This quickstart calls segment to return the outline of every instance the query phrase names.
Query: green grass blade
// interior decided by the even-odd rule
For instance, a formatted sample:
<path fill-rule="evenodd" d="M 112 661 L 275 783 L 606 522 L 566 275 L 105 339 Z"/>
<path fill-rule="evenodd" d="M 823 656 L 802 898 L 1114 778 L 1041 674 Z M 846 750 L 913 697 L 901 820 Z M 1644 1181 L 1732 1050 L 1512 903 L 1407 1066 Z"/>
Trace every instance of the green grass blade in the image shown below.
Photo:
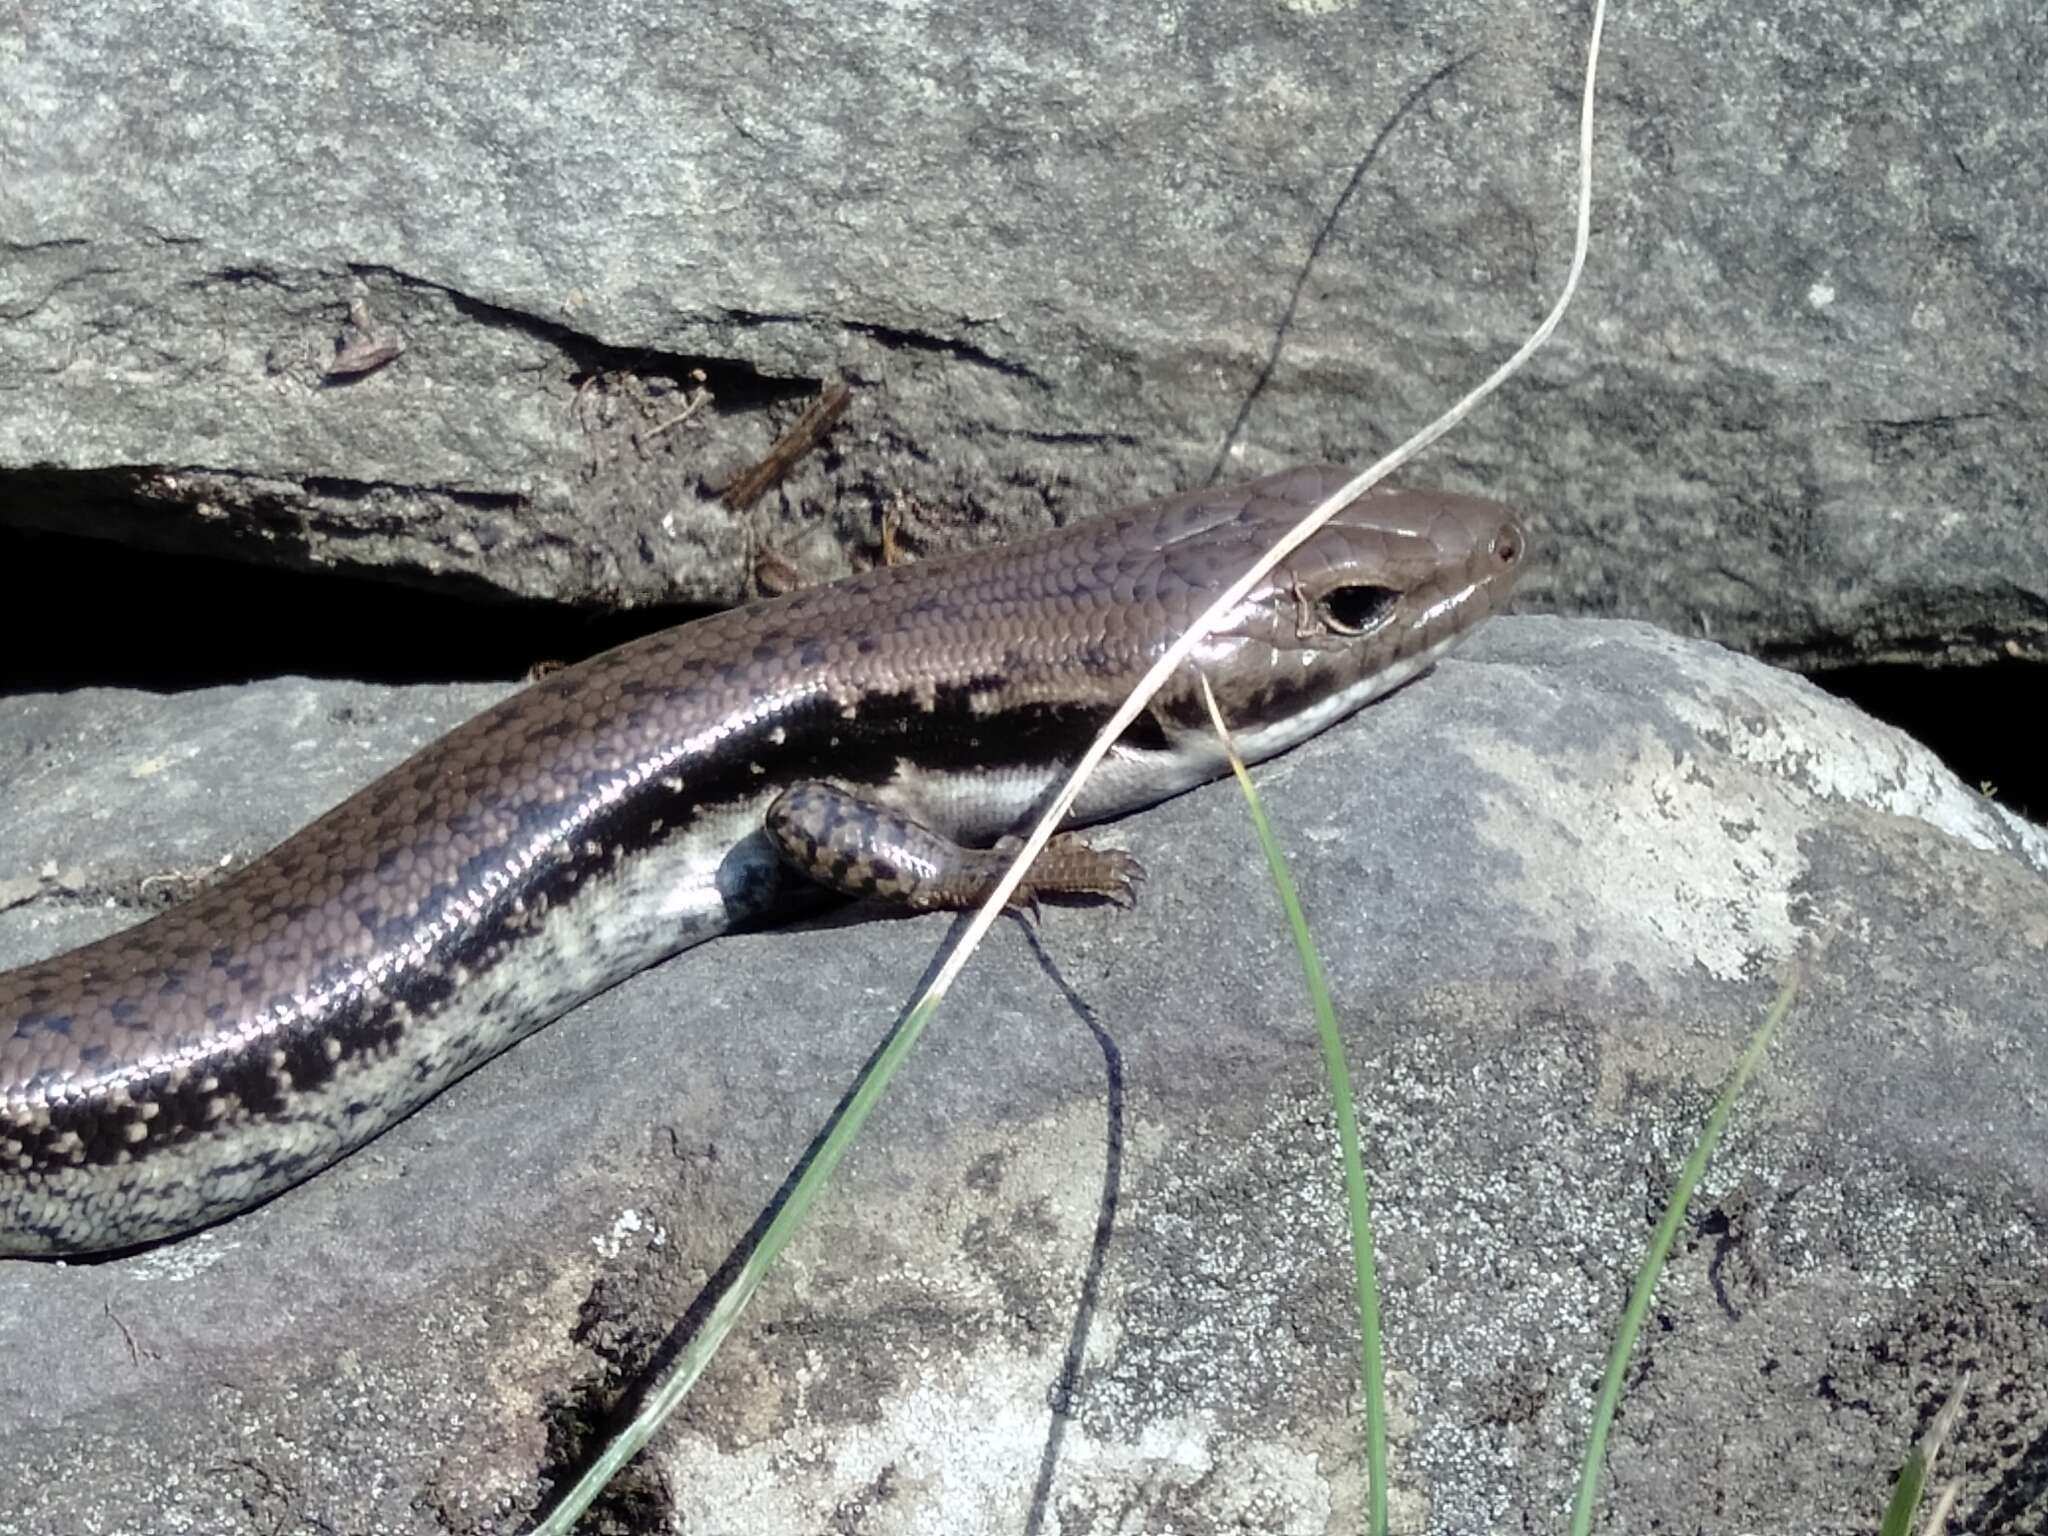
<path fill-rule="evenodd" d="M 1960 1412 L 1963 1397 L 1970 1380 L 1966 1371 L 1920 1441 L 1914 1446 L 1901 1467 L 1880 1527 L 1880 1536 L 1911 1536 L 1916 1516 L 1937 1456 Z M 1954 1486 L 1944 1491 L 1943 1501 L 1929 1520 L 1930 1531 L 1945 1523 L 1948 1509 L 1954 1504 Z"/>
<path fill-rule="evenodd" d="M 1916 1445 L 1900 1469 L 1880 1527 L 1881 1536 L 1910 1536 L 1923 1492 L 1929 1468 L 1922 1451 Z"/>
<path fill-rule="evenodd" d="M 864 1074 L 758 1243 L 695 1335 L 650 1390 L 639 1409 L 530 1536 L 566 1536 L 612 1478 L 645 1444 L 681 1403 L 738 1320 L 848 1150 L 893 1077 L 938 1009 L 938 997 L 925 997 L 913 1008 Z"/>
<path fill-rule="evenodd" d="M 1240 786 L 1299 955 L 1319 1033 L 1336 1113 L 1353 1250 L 1361 1343 L 1361 1370 L 1366 1402 L 1369 1520 L 1371 1536 L 1386 1536 L 1389 1529 L 1384 1360 L 1368 1187 L 1364 1170 L 1351 1081 L 1323 967 L 1282 850 L 1277 843 L 1253 782 L 1230 741 L 1225 723 L 1205 678 L 1201 681 L 1211 716 Z"/>
<path fill-rule="evenodd" d="M 1624 1372 L 1647 1312 L 1654 1289 L 1692 1195 L 1726 1127 L 1735 1098 L 1761 1060 L 1798 992 L 1799 972 L 1796 964 L 1723 1088 L 1683 1168 L 1641 1266 L 1612 1349 L 1597 1399 L 1571 1523 L 1572 1536 L 1588 1536 L 1613 1417 L 1619 1400 Z"/>

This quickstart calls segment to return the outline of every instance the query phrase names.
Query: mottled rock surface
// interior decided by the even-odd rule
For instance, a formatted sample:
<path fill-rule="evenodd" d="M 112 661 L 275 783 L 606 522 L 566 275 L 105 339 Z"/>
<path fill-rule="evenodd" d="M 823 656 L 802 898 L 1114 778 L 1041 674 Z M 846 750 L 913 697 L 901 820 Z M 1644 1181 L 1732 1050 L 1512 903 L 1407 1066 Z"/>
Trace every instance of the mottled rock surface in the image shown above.
<path fill-rule="evenodd" d="M 458 9 L 406 0 L 257 14 L 196 5 L 150 13 L 94 0 L 23 12 L 0 58 L 0 521 L 583 604 L 729 599 L 751 588 L 765 550 L 811 578 L 875 559 L 885 511 L 911 548 L 980 539 L 1188 485 L 1311 459 L 1364 463 L 1423 423 L 1510 352 L 1551 301 L 1568 254 L 1584 9 L 1490 4 L 873 9 L 830 17 L 789 2 Z M 1604 61 L 1593 254 L 1577 309 L 1535 366 L 1412 473 L 1529 507 L 1545 557 L 1529 596 L 1559 610 L 1643 617 L 1797 663 L 2042 657 L 2048 634 L 2048 530 L 2037 467 L 2048 460 L 2048 120 L 2038 106 L 2048 35 L 2027 7 L 1749 4 L 1616 11 Z M 711 495 L 833 378 L 856 386 L 848 418 L 779 491 L 739 514 Z"/>
<path fill-rule="evenodd" d="M 1364 1103 L 1386 1291 L 1398 1527 L 1456 1533 L 1555 1524 L 1566 1503 L 1607 1338 L 1671 1177 L 1785 965 L 1825 935 L 1803 994 L 1684 1227 L 1616 1429 L 1610 1499 L 1617 1527 L 1868 1532 L 1902 1452 L 1963 1369 L 1976 1374 L 1951 1455 L 1970 1529 L 2041 1532 L 2048 1220 L 2048 847 L 1897 734 L 1782 673 L 1639 626 L 1508 618 L 1420 683 L 1261 773 L 1323 948 Z M 1000 927 L 754 1309 L 615 1508 L 622 1529 L 705 1532 L 1356 1531 L 1363 1517 L 1354 1334 L 1332 1119 L 1295 965 L 1235 790 L 1217 785 L 1115 828 L 1152 872 L 1136 912 L 1052 911 L 1038 947 Z M 0 1532 L 518 1531 L 616 1384 L 643 1365 L 748 1231 L 918 982 L 947 921 L 823 924 L 714 941 L 614 990 L 483 1069 L 353 1159 L 242 1219 L 143 1255 L 86 1266 L 0 1263 Z M 1 704 L 0 965 L 63 947 L 139 917 L 158 882 L 256 851 L 491 695 L 284 681 L 169 698 L 90 693 Z"/>

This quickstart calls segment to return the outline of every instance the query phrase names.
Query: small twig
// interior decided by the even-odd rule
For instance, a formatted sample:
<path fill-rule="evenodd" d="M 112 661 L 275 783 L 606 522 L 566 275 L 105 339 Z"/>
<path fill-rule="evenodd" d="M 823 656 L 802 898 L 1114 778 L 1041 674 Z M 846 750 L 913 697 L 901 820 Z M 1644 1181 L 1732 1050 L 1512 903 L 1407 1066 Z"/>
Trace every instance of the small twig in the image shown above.
<path fill-rule="evenodd" d="M 813 584 L 795 564 L 772 548 L 764 545 L 755 552 L 751 564 L 751 574 L 757 589 L 763 596 L 779 596 Z"/>
<path fill-rule="evenodd" d="M 589 427 L 584 411 L 586 399 L 601 385 L 604 376 L 601 370 L 592 370 L 578 383 L 568 407 L 568 412 L 577 423 L 587 431 Z"/>
<path fill-rule="evenodd" d="M 686 422 L 714 398 L 709 388 L 700 386 L 689 394 L 681 411 L 650 428 L 642 437 L 643 442 L 649 441 Z M 700 380 L 705 376 L 699 372 L 692 376 Z"/>
<path fill-rule="evenodd" d="M 395 335 L 380 334 L 371 318 L 366 300 L 359 296 L 349 302 L 348 319 L 356 334 L 347 340 L 338 338 L 334 355 L 324 368 L 324 377 L 329 380 L 350 380 L 362 377 L 388 364 L 406 350 L 406 343 Z"/>
<path fill-rule="evenodd" d="M 761 462 L 731 478 L 722 490 L 723 501 L 734 511 L 744 511 L 784 477 L 822 437 L 844 411 L 851 398 L 851 387 L 842 381 L 835 381 L 773 445 Z"/>
<path fill-rule="evenodd" d="M 886 566 L 893 567 L 905 563 L 911 558 L 900 539 L 900 528 L 901 518 L 898 501 L 892 499 L 882 507 L 880 518 L 880 546 L 882 562 Z"/>
<path fill-rule="evenodd" d="M 110 1302 L 103 1303 L 104 1315 L 114 1323 L 122 1335 L 131 1358 L 131 1365 L 139 1367 L 143 1356 L 132 1331 L 127 1324 L 113 1309 Z"/>

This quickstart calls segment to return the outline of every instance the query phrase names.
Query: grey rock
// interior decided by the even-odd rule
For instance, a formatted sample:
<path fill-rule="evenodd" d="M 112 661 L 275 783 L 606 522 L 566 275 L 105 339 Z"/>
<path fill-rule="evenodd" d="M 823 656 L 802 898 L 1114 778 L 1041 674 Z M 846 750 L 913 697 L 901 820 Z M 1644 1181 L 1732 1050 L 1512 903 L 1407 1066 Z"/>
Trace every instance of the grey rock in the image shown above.
<path fill-rule="evenodd" d="M 1307 458 L 1368 462 L 1505 357 L 1549 303 L 1567 258 L 1583 10 L 1465 5 L 1194 7 L 1150 18 L 1110 4 L 834 16 L 796 4 L 592 5 L 475 14 L 410 0 L 265 16 L 195 6 L 166 28 L 111 0 L 23 11 L 0 86 L 0 519 L 561 601 L 731 600 L 767 549 L 815 579 L 874 559 L 883 512 L 928 549 Z M 1415 475 L 1527 505 L 1549 555 L 1534 594 L 1556 609 L 1642 616 L 1798 663 L 2040 656 L 2048 629 L 2048 535 L 2035 467 L 2048 458 L 2048 122 L 2037 101 L 2048 45 L 2027 8 L 1990 2 L 1894 13 L 1742 3 L 1614 18 L 1603 79 L 1594 252 L 1579 304 L 1550 350 Z M 841 376 L 858 390 L 849 419 L 776 495 L 738 515 L 708 490 L 760 454 L 821 381 Z M 336 365 L 377 340 L 404 350 L 370 372 Z M 678 425 L 699 373 L 715 401 Z"/>
<path fill-rule="evenodd" d="M 1554 1521 L 1566 1502 L 1608 1336 L 1669 1181 L 1786 965 L 1824 935 L 1800 1001 L 1693 1206 L 1632 1375 L 1609 1480 L 1616 1527 L 1868 1531 L 1905 1447 L 1964 1368 L 1976 1373 L 1956 1452 L 1973 1529 L 2044 1530 L 2030 1452 L 2048 1412 L 2048 1029 L 2048 839 L 1957 783 L 1914 743 L 1791 677 L 1641 625 L 1502 620 L 1435 674 L 1260 774 L 1330 972 L 1362 1098 L 1386 1292 L 1398 1528 L 1459 1534 Z M 614 1510 L 623 1529 L 707 1532 L 1310 1531 L 1362 1525 L 1355 1334 L 1332 1118 L 1302 989 L 1235 790 L 1220 784 L 1116 827 L 1153 876 L 1136 912 L 1051 911 L 1038 943 L 999 927 L 756 1304 Z M 577 1436 L 702 1296 L 918 984 L 948 921 L 829 922 L 714 941 L 619 987 L 480 1071 L 351 1160 L 241 1219 L 142 1255 L 90 1265 L 0 1264 L 0 1532 L 518 1531 Z M 149 877 L 252 853 L 490 696 L 490 689 L 390 691 L 285 681 L 165 699 L 99 694 L 0 705 L 0 881 L 41 891 L 0 914 L 0 963 L 16 963 L 132 920 Z"/>

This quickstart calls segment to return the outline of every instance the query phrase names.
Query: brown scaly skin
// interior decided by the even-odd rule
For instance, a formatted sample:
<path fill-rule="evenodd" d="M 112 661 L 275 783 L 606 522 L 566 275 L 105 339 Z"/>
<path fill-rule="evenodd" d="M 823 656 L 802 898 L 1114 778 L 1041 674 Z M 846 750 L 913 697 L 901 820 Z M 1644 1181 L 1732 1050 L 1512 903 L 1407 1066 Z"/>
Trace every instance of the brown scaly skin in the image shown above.
<path fill-rule="evenodd" d="M 999 548 L 878 570 L 658 633 L 549 676 L 464 724 L 187 904 L 99 942 L 0 975 L 0 1254 L 90 1253 L 158 1240 L 237 1213 L 336 1161 L 490 1056 L 631 972 L 735 925 L 785 910 L 800 882 L 762 829 L 768 804 L 795 786 L 821 781 L 957 844 L 983 844 L 1011 830 L 1173 638 L 1289 524 L 1349 475 L 1314 467 L 1138 506 Z M 1523 544 L 1511 514 L 1492 503 L 1429 492 L 1379 492 L 1356 501 L 1278 569 L 1196 653 L 1248 757 L 1279 751 L 1418 672 L 1506 597 Z M 1077 807 L 1075 821 L 1099 820 L 1164 798 L 1222 771 L 1192 675 L 1182 672 L 1127 735 Z"/>

